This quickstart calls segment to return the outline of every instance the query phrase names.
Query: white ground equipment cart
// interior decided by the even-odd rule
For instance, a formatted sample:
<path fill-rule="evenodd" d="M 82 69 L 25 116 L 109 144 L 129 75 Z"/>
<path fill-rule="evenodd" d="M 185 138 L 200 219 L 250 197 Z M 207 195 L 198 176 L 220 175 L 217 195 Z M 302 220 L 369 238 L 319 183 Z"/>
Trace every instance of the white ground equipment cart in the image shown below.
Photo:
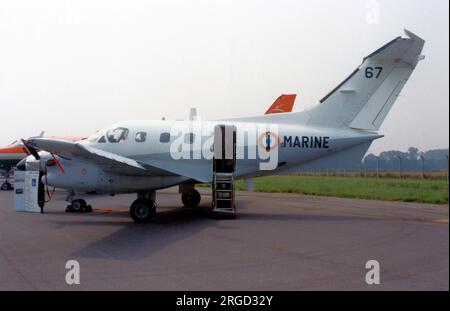
<path fill-rule="evenodd" d="M 38 171 L 22 171 L 16 170 L 14 173 L 14 210 L 21 212 L 31 212 L 42 213 L 44 204 L 44 186 L 41 180 L 41 173 Z"/>

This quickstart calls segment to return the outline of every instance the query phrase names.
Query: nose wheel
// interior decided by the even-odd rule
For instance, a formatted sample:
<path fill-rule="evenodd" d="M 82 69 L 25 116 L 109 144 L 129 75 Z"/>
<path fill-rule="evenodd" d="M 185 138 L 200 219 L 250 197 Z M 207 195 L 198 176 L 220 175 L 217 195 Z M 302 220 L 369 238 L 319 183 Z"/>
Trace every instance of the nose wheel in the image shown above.
<path fill-rule="evenodd" d="M 153 201 L 149 199 L 145 198 L 139 198 L 134 201 L 130 207 L 130 215 L 133 220 L 137 223 L 148 223 L 156 214 L 156 203 Z"/>
<path fill-rule="evenodd" d="M 73 213 L 78 213 L 91 212 L 93 211 L 91 206 L 86 204 L 88 203 L 83 199 L 79 198 L 75 199 L 76 195 L 74 191 L 71 191 L 68 195 L 66 199 L 66 201 L 70 203 L 69 204 L 66 208 L 66 212 Z"/>

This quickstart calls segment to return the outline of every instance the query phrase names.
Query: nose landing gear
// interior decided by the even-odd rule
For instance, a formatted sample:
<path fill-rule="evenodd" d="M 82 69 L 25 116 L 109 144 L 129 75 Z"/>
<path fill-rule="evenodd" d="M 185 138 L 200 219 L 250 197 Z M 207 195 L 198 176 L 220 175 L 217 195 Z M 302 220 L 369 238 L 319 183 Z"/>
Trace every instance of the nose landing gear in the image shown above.
<path fill-rule="evenodd" d="M 66 201 L 70 203 L 66 208 L 66 212 L 77 213 L 93 212 L 92 206 L 86 204 L 88 203 L 83 199 L 75 199 L 75 193 L 71 192 L 68 196 L 66 200 Z"/>

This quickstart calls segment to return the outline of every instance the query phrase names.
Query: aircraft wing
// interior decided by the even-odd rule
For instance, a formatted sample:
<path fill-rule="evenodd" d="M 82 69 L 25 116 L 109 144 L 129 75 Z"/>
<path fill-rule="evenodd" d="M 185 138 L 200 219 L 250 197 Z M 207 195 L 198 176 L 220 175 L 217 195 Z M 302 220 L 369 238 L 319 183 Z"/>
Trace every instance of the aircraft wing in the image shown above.
<path fill-rule="evenodd" d="M 46 151 L 59 156 L 64 159 L 68 159 L 70 160 L 75 158 L 86 161 L 96 163 L 104 170 L 108 172 L 127 175 L 161 175 L 162 171 L 156 168 L 153 170 L 148 168 L 144 168 L 140 163 L 132 159 L 82 144 L 65 140 L 38 138 L 33 138 L 26 141 L 27 145 Z"/>
<path fill-rule="evenodd" d="M 172 175 L 178 175 L 183 176 L 203 182 L 208 182 L 210 178 L 201 174 L 203 170 L 199 170 L 191 167 L 185 163 L 181 166 L 173 163 L 179 161 L 172 161 L 170 164 L 163 161 L 153 161 L 149 164 L 140 163 L 133 159 L 122 156 L 80 143 L 63 140 L 39 138 L 34 138 L 26 141 L 27 145 L 46 151 L 59 156 L 65 159 L 72 159 L 76 158 L 82 160 L 96 163 L 105 171 L 118 174 L 129 175 L 147 175 L 151 176 Z"/>
<path fill-rule="evenodd" d="M 128 175 L 153 175 L 154 172 L 145 168 L 135 160 L 125 157 L 109 152 L 104 151 L 97 148 L 92 147 L 82 144 L 76 144 L 77 149 L 80 150 L 83 155 L 83 157 L 96 163 L 104 170 L 109 172 Z"/>
<path fill-rule="evenodd" d="M 200 161 L 192 159 L 169 160 L 167 159 L 152 159 L 149 163 L 150 166 L 154 168 L 156 167 L 162 169 L 172 172 L 174 174 L 187 177 L 203 183 L 210 183 L 212 180 L 212 171 L 211 162 L 205 161 Z M 147 163 L 143 166 L 147 167 Z"/>

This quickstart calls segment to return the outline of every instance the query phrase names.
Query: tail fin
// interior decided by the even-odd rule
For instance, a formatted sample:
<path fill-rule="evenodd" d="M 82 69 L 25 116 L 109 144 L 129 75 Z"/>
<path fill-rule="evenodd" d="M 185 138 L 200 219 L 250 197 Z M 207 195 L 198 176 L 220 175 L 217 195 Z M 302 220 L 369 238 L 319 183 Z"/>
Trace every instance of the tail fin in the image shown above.
<path fill-rule="evenodd" d="M 310 110 L 308 124 L 341 128 L 345 127 L 373 131 L 378 130 L 399 94 L 418 63 L 422 58 L 421 54 L 425 41 L 409 31 L 404 30 L 408 38 L 398 37 L 363 59 L 363 62 L 352 74 L 321 100 L 319 105 Z"/>
<path fill-rule="evenodd" d="M 271 106 L 265 113 L 266 114 L 271 114 L 282 113 L 291 112 L 296 98 L 296 94 L 290 94 L 288 95 L 284 94 L 280 96 L 279 96 Z"/>

